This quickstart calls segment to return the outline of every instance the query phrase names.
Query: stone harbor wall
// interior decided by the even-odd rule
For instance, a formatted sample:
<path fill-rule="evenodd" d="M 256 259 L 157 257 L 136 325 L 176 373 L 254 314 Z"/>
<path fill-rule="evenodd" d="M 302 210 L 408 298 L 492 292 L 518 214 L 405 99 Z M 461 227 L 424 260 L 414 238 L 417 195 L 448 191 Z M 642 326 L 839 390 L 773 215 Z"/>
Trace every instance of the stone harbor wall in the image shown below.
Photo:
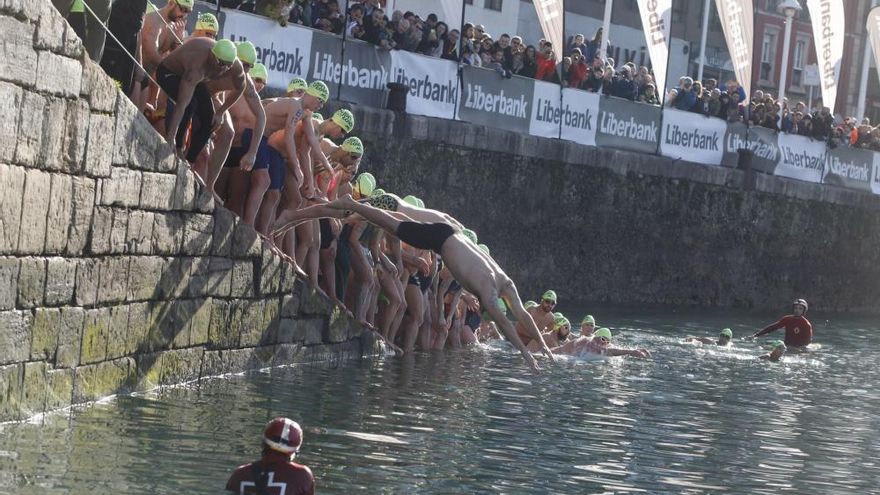
<path fill-rule="evenodd" d="M 0 423 L 122 392 L 142 390 L 218 374 L 277 365 L 356 357 L 377 351 L 373 337 L 318 296 L 277 257 L 264 248 L 254 231 L 203 193 L 185 163 L 173 158 L 164 142 L 96 64 L 86 58 L 81 43 L 48 0 L 0 2 L 0 374 Z"/>

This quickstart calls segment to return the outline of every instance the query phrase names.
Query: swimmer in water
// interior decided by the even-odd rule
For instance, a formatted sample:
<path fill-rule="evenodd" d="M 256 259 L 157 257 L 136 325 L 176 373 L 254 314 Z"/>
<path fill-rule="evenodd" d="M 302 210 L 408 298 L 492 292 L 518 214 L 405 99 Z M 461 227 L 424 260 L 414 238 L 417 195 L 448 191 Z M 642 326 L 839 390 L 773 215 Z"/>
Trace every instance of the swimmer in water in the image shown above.
<path fill-rule="evenodd" d="M 626 349 L 611 347 L 612 334 L 610 329 L 602 327 L 593 332 L 592 336 L 587 337 L 583 336 L 568 342 L 551 350 L 555 354 L 563 354 L 581 356 L 588 354 L 603 356 L 630 356 L 640 358 L 650 358 L 650 353 L 645 349 Z"/>
<path fill-rule="evenodd" d="M 561 313 L 555 313 L 555 318 L 550 331 L 543 333 L 542 337 L 549 347 L 557 347 L 565 343 L 572 337 L 571 330 L 571 322 Z M 531 352 L 536 352 L 540 351 L 540 347 L 537 341 L 533 341 L 529 343 L 528 347 Z"/>
<path fill-rule="evenodd" d="M 804 351 L 807 346 L 812 342 L 813 332 L 811 323 L 806 319 L 805 315 L 808 309 L 808 303 L 803 299 L 798 299 L 792 302 L 792 314 L 785 316 L 778 321 L 768 326 L 748 338 L 752 339 L 770 333 L 779 329 L 784 328 L 785 332 L 784 342 L 788 348 L 793 351 Z"/>
<path fill-rule="evenodd" d="M 580 336 L 584 337 L 592 335 L 595 330 L 595 324 L 596 326 L 595 318 L 591 315 L 587 315 L 582 319 L 580 327 Z"/>
<path fill-rule="evenodd" d="M 785 353 L 787 351 L 787 347 L 784 342 L 780 340 L 777 340 L 772 343 L 771 352 L 763 355 L 759 356 L 759 359 L 764 360 L 768 360 L 772 362 L 776 362 L 780 361 L 782 357 Z"/>
<path fill-rule="evenodd" d="M 685 339 L 686 343 L 691 343 L 714 344 L 720 346 L 725 346 L 729 345 L 733 336 L 731 329 L 725 327 L 720 333 L 718 339 L 714 339 L 706 337 L 696 337 L 690 336 Z"/>

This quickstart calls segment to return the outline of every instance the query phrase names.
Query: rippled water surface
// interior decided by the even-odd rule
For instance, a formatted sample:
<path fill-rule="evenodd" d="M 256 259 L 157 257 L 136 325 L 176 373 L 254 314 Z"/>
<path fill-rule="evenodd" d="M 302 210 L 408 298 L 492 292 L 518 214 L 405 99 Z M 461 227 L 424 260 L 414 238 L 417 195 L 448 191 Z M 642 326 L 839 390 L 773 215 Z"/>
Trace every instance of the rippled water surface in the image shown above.
<path fill-rule="evenodd" d="M 767 318 L 736 315 L 736 323 L 717 315 L 666 311 L 600 315 L 600 323 L 613 326 L 616 344 L 651 348 L 654 359 L 615 358 L 601 361 L 564 360 L 536 377 L 525 372 L 521 359 L 502 346 L 383 359 L 344 362 L 339 367 L 314 366 L 279 369 L 243 376 L 227 377 L 135 397 L 122 397 L 28 423 L 0 426 L 0 493 L 219 494 L 234 466 L 258 458 L 261 427 L 271 416 L 286 415 L 298 420 L 307 431 L 299 460 L 313 468 L 320 493 L 720 493 L 876 493 L 880 488 L 880 357 L 875 346 L 876 326 L 873 321 L 813 318 L 820 351 L 774 364 L 758 361 L 759 344 L 738 341 L 732 349 L 720 349 L 682 344 L 683 335 L 715 335 L 721 326 L 732 326 L 737 337 L 749 334 Z"/>

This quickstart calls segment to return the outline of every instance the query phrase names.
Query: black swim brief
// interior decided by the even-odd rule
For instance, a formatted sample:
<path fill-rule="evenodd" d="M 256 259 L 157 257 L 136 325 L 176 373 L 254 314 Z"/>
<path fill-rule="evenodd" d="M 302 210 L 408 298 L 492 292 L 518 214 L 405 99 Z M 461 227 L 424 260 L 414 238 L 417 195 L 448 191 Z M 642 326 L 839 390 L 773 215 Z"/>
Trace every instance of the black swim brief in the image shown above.
<path fill-rule="evenodd" d="M 455 234 L 455 229 L 450 225 L 443 223 L 426 223 L 405 221 L 400 223 L 395 234 L 400 240 L 409 245 L 419 249 L 427 249 L 439 254 L 443 245 L 448 238 Z"/>

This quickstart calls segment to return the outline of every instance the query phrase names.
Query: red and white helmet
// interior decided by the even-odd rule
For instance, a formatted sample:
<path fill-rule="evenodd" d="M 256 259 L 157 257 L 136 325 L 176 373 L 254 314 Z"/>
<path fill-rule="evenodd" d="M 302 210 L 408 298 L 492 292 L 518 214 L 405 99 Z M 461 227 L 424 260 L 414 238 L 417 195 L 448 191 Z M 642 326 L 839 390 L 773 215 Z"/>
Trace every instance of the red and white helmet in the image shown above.
<path fill-rule="evenodd" d="M 797 299 L 793 301 L 792 305 L 794 306 L 798 305 L 803 306 L 804 310 L 804 313 L 806 313 L 808 309 L 808 303 L 803 299 Z"/>
<path fill-rule="evenodd" d="M 285 454 L 295 454 L 299 449 L 302 443 L 303 435 L 302 429 L 298 423 L 288 418 L 282 417 L 276 417 L 269 422 L 264 429 L 263 438 L 264 443 L 272 449 Z"/>

